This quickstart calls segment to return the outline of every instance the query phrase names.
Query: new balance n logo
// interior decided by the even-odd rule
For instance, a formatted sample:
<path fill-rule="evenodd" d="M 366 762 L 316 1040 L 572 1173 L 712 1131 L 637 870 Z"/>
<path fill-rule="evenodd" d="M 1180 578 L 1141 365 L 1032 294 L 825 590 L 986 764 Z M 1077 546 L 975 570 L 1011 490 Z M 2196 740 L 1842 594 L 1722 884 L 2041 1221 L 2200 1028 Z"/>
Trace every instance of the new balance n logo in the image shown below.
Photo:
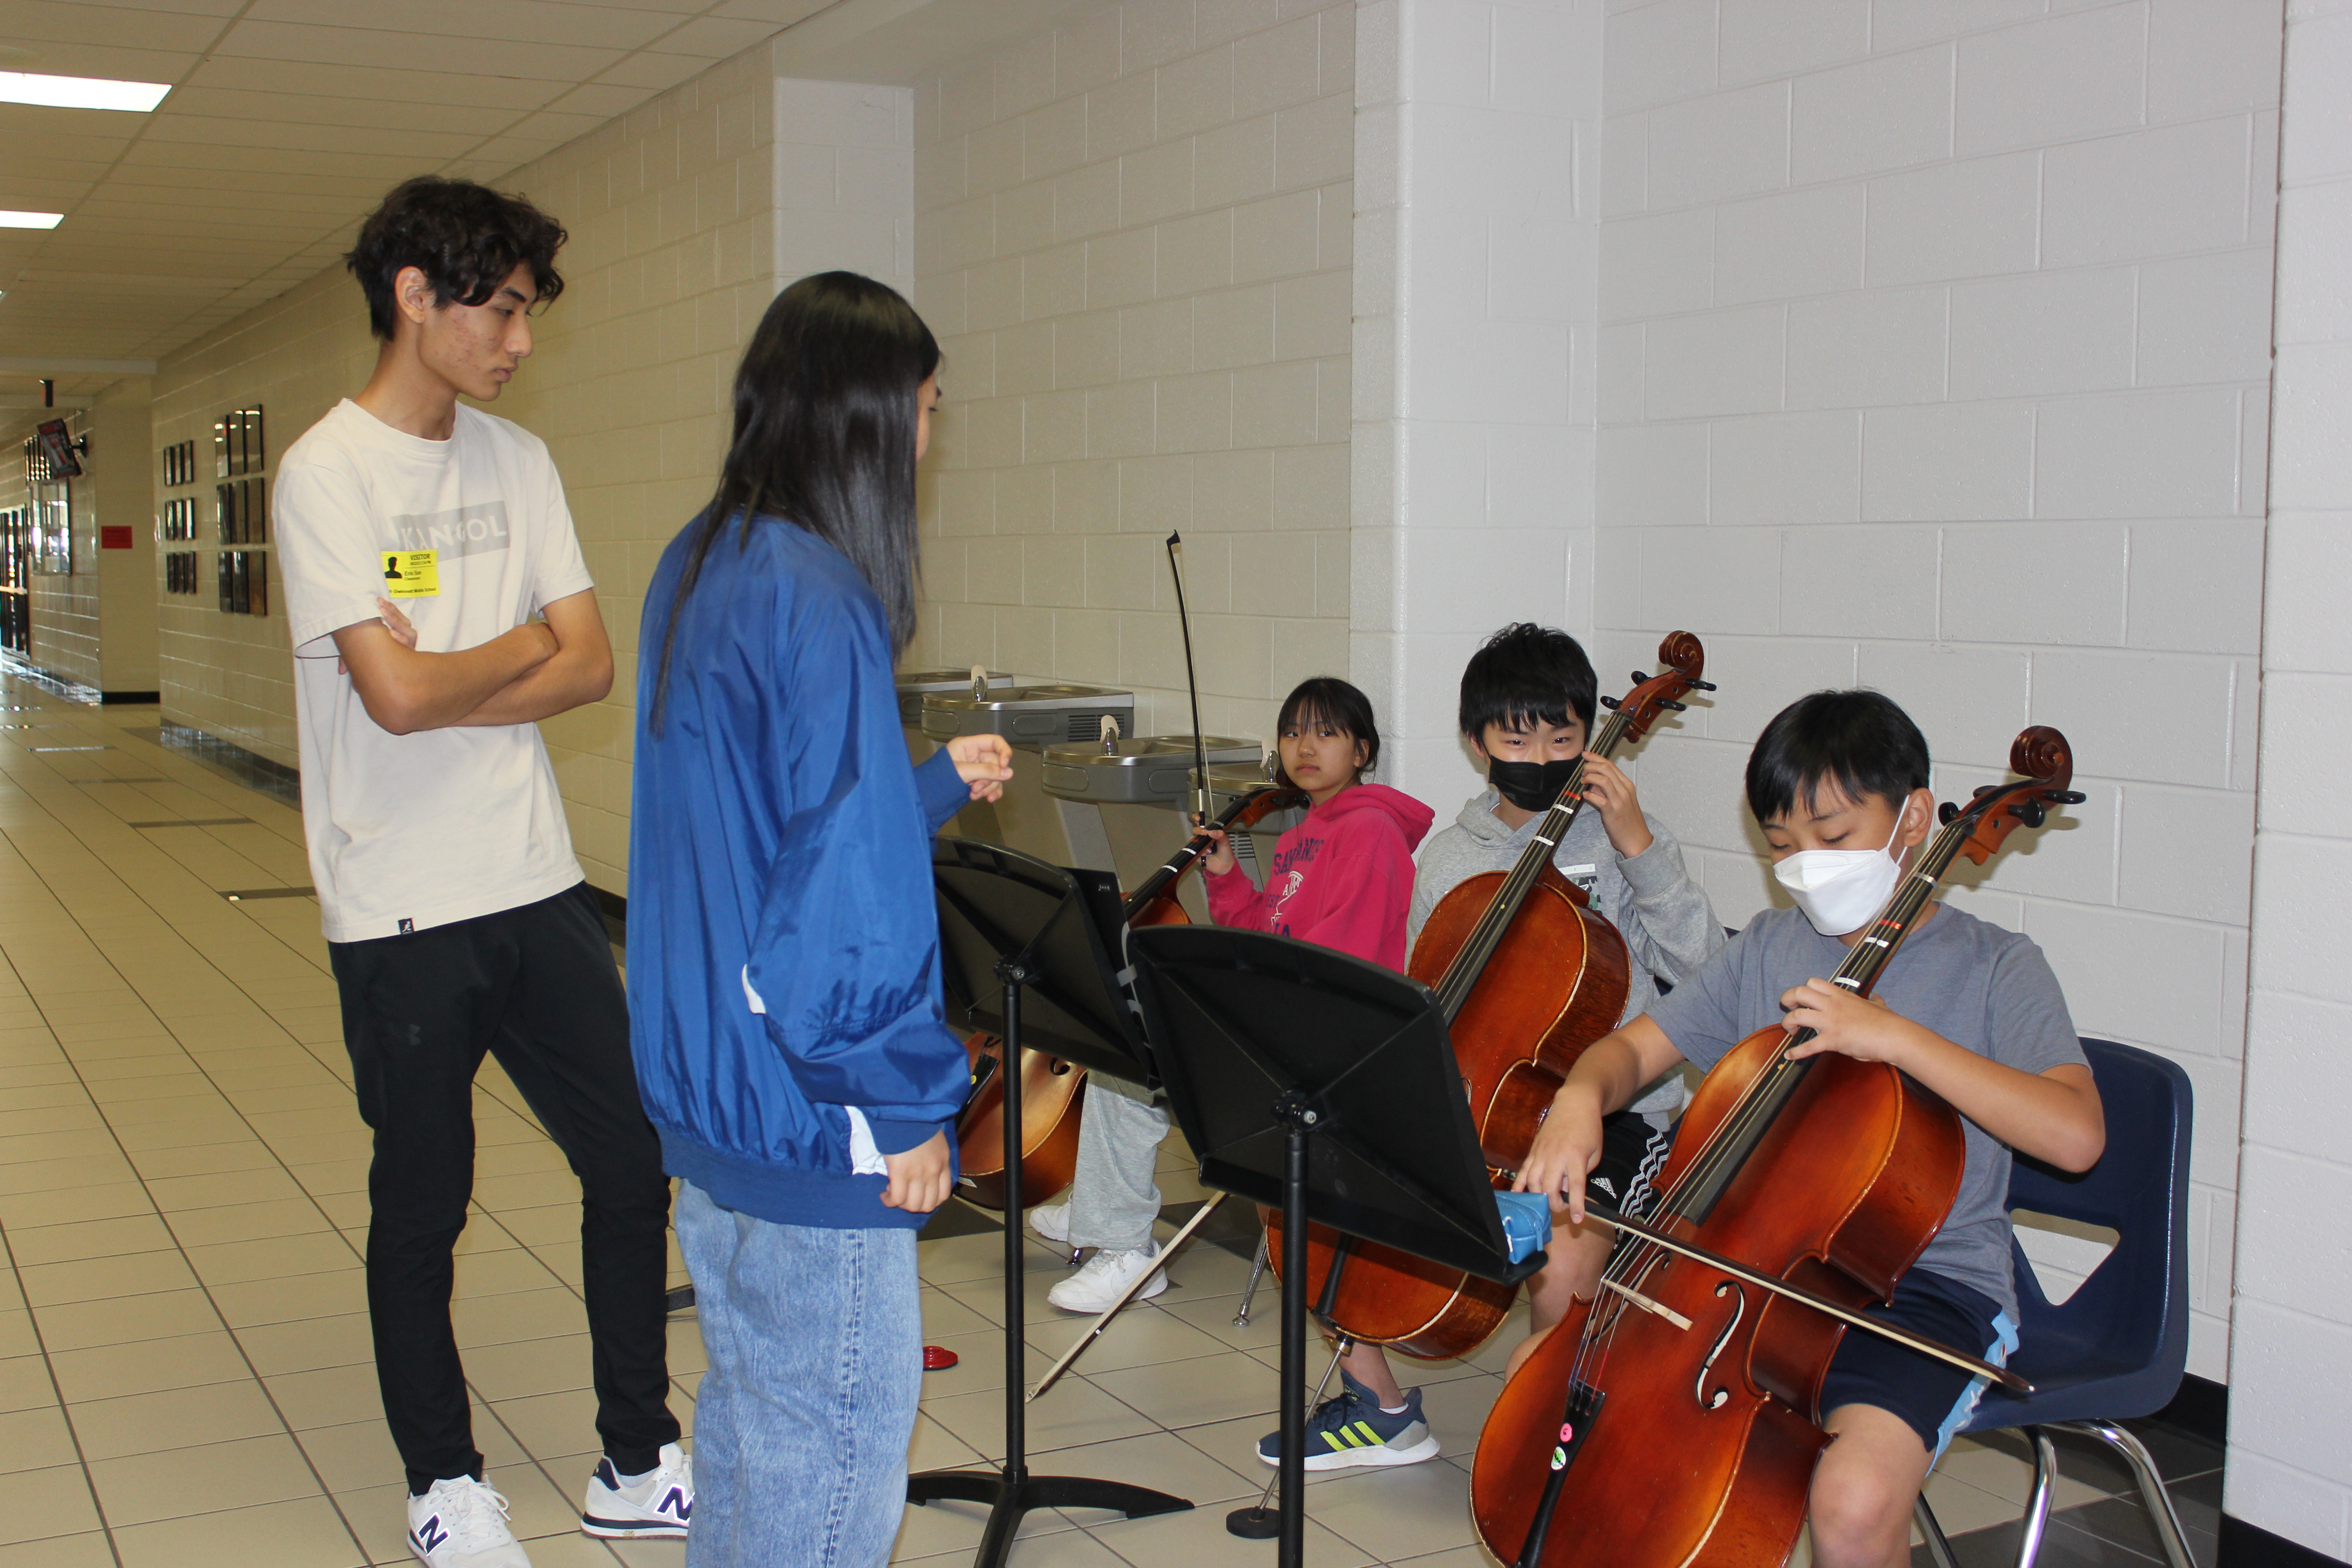
<path fill-rule="evenodd" d="M 448 1532 L 442 1528 L 438 1514 L 429 1518 L 412 1531 L 413 1535 L 422 1551 L 428 1553 L 446 1543 L 450 1538 Z"/>

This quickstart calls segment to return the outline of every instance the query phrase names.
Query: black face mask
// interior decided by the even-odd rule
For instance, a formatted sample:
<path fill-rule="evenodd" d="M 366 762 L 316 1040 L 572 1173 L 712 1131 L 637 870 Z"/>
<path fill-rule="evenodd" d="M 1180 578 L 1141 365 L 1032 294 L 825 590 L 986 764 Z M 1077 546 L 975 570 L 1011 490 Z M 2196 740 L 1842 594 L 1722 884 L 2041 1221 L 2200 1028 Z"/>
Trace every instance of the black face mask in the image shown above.
<path fill-rule="evenodd" d="M 1539 763 L 1490 758 L 1488 778 L 1504 798 L 1520 809 L 1538 812 L 1548 810 L 1556 803 L 1580 759 L 1551 760 Z"/>

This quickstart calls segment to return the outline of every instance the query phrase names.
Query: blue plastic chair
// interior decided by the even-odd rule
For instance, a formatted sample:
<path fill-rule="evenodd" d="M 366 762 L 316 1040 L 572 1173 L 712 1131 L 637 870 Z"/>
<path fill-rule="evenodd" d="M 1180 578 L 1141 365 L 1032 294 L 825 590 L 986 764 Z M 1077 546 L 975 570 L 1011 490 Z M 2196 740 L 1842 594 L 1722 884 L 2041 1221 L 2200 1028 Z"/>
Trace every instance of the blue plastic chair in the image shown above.
<path fill-rule="evenodd" d="M 2074 1177 L 2020 1160 L 2013 1167 L 2008 1205 L 2116 1230 L 2119 1239 L 2108 1255 L 2064 1303 L 2049 1302 L 2022 1251 L 2011 1241 L 2021 1342 L 2009 1364 L 2037 1388 L 2027 1397 L 1988 1387 L 1964 1432 L 2022 1428 L 2033 1447 L 2035 1470 L 2017 1559 L 2018 1568 L 2032 1568 L 2046 1525 L 2057 1472 L 2052 1428 L 2093 1436 L 2109 1445 L 2128 1463 L 2172 1568 L 2196 1568 L 2168 1495 L 2146 1447 L 2117 1422 L 2155 1413 L 2172 1401 L 2185 1373 L 2189 1314 L 2187 1251 L 2187 1208 L 2192 1106 L 2191 1083 L 2179 1065 L 2146 1050 L 2087 1037 L 2081 1040 L 2101 1095 L 2107 1130 L 2105 1154 L 2088 1173 Z M 1923 1494 L 1915 1515 L 1938 1568 L 1956 1568 L 1950 1549 Z"/>

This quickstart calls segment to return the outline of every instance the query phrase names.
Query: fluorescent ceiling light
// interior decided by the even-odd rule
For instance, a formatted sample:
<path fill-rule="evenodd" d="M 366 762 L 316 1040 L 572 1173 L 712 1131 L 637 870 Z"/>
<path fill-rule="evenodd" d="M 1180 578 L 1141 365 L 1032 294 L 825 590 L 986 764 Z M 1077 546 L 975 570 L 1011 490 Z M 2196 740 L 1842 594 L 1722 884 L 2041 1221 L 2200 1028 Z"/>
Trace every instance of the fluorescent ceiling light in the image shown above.
<path fill-rule="evenodd" d="M 167 84 L 0 71 L 0 102 L 145 112 L 152 110 L 172 88 Z"/>
<path fill-rule="evenodd" d="M 53 229 L 60 223 L 63 214 L 0 210 L 0 228 Z"/>

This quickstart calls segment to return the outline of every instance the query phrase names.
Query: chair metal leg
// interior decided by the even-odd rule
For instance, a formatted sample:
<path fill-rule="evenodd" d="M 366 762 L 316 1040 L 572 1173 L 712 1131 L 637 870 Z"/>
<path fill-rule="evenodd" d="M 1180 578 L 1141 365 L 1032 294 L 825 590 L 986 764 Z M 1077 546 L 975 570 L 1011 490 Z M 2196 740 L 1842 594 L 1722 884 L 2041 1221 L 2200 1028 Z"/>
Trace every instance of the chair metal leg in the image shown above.
<path fill-rule="evenodd" d="M 1256 1249 L 1250 1274 L 1235 1316 L 1232 1321 L 1234 1328 L 1242 1328 L 1247 1325 L 1255 1290 L 1267 1267 L 1269 1256 L 1267 1237 L 1262 1235 Z"/>
<path fill-rule="evenodd" d="M 2171 1568 L 2196 1568 L 2179 1518 L 2163 1481 L 2144 1445 L 2132 1433 L 2111 1422 L 2068 1422 L 2057 1424 L 2059 1429 L 2100 1439 L 2122 1455 L 2133 1470 L 2142 1499 Z"/>
<path fill-rule="evenodd" d="M 2054 1447 L 2043 1426 L 2033 1426 L 2021 1428 L 2033 1446 L 2034 1477 L 2023 1520 L 2016 1561 L 2017 1568 L 2034 1568 L 2040 1546 L 2046 1530 L 2058 1469 Z"/>
<path fill-rule="evenodd" d="M 1915 1500 L 1915 1521 L 1924 1539 L 1929 1555 L 1936 1568 L 1958 1568 L 1957 1560 L 1923 1492 Z"/>

